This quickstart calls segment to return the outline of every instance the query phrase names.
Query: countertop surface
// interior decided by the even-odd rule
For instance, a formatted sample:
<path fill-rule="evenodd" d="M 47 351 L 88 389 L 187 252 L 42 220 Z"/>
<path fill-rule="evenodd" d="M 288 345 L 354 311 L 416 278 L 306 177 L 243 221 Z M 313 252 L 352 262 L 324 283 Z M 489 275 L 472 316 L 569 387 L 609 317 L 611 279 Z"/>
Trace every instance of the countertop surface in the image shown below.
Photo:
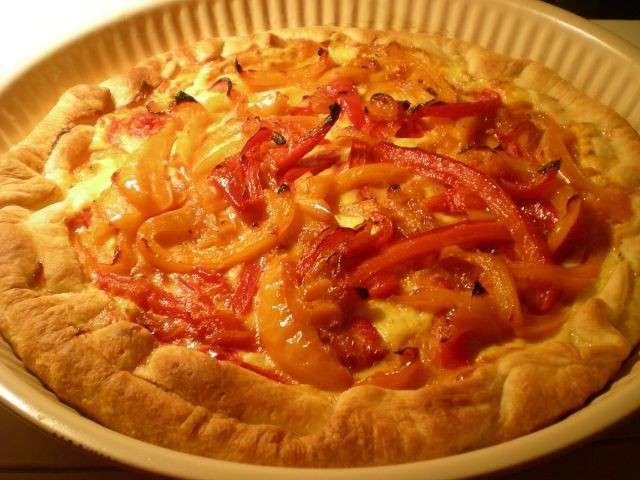
<path fill-rule="evenodd" d="M 0 404 L 0 480 L 39 479 L 144 479 L 153 477 L 141 472 L 135 472 L 92 454 L 41 431 Z M 52 2 L 22 0 L 14 3 L 0 18 L 0 37 L 3 51 L 0 57 L 0 83 L 7 78 L 7 73 L 24 64 L 26 59 L 32 58 L 72 32 L 77 32 L 103 18 L 111 17 L 124 10 L 154 0 L 112 0 L 105 2 L 71 0 Z M 637 478 L 640 463 L 640 413 L 582 445 L 562 454 L 514 473 L 499 475 L 507 479 L 579 478 L 583 480 Z M 640 47 L 640 20 L 593 20 L 597 23 Z M 9 48 L 11 44 L 21 48 Z"/>

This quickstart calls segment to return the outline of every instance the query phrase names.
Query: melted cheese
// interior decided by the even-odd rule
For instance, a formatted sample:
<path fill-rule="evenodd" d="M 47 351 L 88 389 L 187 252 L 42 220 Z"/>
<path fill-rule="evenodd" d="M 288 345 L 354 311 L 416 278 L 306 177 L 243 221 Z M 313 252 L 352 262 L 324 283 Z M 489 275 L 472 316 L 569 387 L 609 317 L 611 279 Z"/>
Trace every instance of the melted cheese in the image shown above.
<path fill-rule="evenodd" d="M 329 56 L 333 62 L 340 65 L 349 63 L 357 58 L 359 51 L 359 47 L 352 45 L 338 44 L 340 45 L 330 45 L 328 49 Z"/>
<path fill-rule="evenodd" d="M 112 185 L 111 177 L 120 166 L 120 159 L 115 155 L 101 155 L 92 159 L 89 164 L 84 168 L 86 173 L 85 178 L 78 181 L 72 186 L 66 190 L 66 194 L 64 200 L 40 211 L 50 213 L 49 208 L 62 209 L 68 212 L 77 212 L 99 197 L 102 192 Z M 45 171 L 45 177 L 50 180 L 55 182 L 62 187 L 57 181 L 59 176 L 54 172 L 49 173 Z M 34 212 L 33 217 L 37 216 L 39 212 Z"/>
<path fill-rule="evenodd" d="M 380 300 L 369 300 L 362 308 L 359 313 L 370 319 L 380 334 L 391 351 L 396 351 L 408 346 L 416 346 L 407 344 L 415 337 L 419 335 L 430 327 L 433 316 L 431 313 L 416 310 L 407 306 L 396 304 L 388 301 Z"/>
<path fill-rule="evenodd" d="M 94 200 L 98 198 L 100 194 L 112 184 L 111 176 L 120 166 L 120 160 L 117 156 L 101 155 L 89 162 L 83 169 L 88 175 L 66 190 L 64 183 L 57 181 L 64 177 L 65 173 L 58 173 L 45 167 L 44 172 L 45 178 L 54 182 L 65 192 L 64 199 L 32 213 L 26 223 L 34 225 L 59 221 L 72 214 L 81 210 Z M 66 171 L 67 176 L 71 175 Z"/>
<path fill-rule="evenodd" d="M 91 162 L 92 169 L 92 174 L 85 179 L 78 182 L 68 190 L 66 200 L 69 207 L 72 211 L 78 211 L 97 198 L 101 193 L 112 185 L 112 175 L 117 171 L 121 163 L 112 156 L 105 155 L 96 160 Z"/>

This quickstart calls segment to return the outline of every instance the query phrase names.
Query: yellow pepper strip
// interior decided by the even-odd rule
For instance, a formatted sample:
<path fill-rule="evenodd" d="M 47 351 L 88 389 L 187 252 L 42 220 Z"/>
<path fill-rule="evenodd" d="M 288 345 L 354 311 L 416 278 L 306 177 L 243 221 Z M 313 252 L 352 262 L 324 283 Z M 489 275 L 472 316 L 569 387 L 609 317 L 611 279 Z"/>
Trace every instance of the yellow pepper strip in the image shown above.
<path fill-rule="evenodd" d="M 280 369 L 298 381 L 326 390 L 338 391 L 346 389 L 353 383 L 352 374 L 337 359 L 321 341 L 315 329 L 304 315 L 294 287 L 290 267 L 282 257 L 274 256 L 268 260 L 257 296 L 258 305 L 257 310 L 258 328 L 261 344 Z"/>
<path fill-rule="evenodd" d="M 127 199 L 146 216 L 153 215 L 171 208 L 174 201 L 174 197 L 166 163 L 175 139 L 175 124 L 168 121 L 161 130 L 147 139 L 133 154 L 128 163 L 115 175 L 114 182 Z"/>
<path fill-rule="evenodd" d="M 240 151 L 244 143 L 239 124 L 230 122 L 215 131 L 208 134 L 200 146 L 193 155 L 194 161 L 191 171 L 192 180 L 199 202 L 211 213 L 217 213 L 228 205 L 221 193 L 208 181 L 213 169 L 228 157 Z"/>
<path fill-rule="evenodd" d="M 199 267 L 212 271 L 225 270 L 233 266 L 258 257 L 277 245 L 285 238 L 294 220 L 296 209 L 289 193 L 276 194 L 266 191 L 267 203 L 267 218 L 257 229 L 247 229 L 234 241 L 230 242 L 225 238 L 221 238 L 219 243 L 203 248 L 198 248 L 194 238 L 197 227 L 198 211 L 190 204 L 186 204 L 181 208 L 151 218 L 144 222 L 138 231 L 137 246 L 148 262 L 164 271 L 184 273 L 190 272 Z"/>
<path fill-rule="evenodd" d="M 335 177 L 335 190 L 338 194 L 367 185 L 386 185 L 394 183 L 400 183 L 406 180 L 411 176 L 411 172 L 405 168 L 386 163 L 374 163 L 351 168 L 343 171 Z"/>
<path fill-rule="evenodd" d="M 176 137 L 171 163 L 177 167 L 181 166 L 190 169 L 193 163 L 193 154 L 205 138 L 206 130 L 207 126 L 211 123 L 211 118 L 203 106 L 197 103 L 191 102 L 178 105 L 175 112 L 176 117 L 180 119 L 182 124 L 182 128 L 178 133 Z"/>

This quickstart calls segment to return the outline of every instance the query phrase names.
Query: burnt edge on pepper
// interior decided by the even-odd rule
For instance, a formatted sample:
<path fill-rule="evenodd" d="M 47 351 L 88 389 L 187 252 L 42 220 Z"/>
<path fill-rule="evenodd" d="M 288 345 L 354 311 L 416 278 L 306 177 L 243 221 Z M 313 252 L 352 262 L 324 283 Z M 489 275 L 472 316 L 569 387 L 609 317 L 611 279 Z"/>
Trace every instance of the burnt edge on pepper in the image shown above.
<path fill-rule="evenodd" d="M 278 145 L 285 145 L 287 142 L 286 138 L 280 133 L 278 132 L 273 132 L 272 137 L 273 142 Z"/>
<path fill-rule="evenodd" d="M 475 281 L 472 288 L 472 296 L 475 296 L 480 295 L 486 293 L 486 289 L 483 286 L 479 281 Z"/>
<path fill-rule="evenodd" d="M 227 84 L 226 91 L 226 96 L 229 97 L 231 93 L 233 86 L 233 82 L 227 77 L 221 77 L 212 84 L 211 87 L 212 89 L 216 87 L 217 87 L 217 85 L 221 83 L 225 83 Z"/>
<path fill-rule="evenodd" d="M 537 171 L 538 173 L 545 174 L 547 173 L 559 171 L 561 167 L 562 162 L 560 159 L 556 159 L 549 162 L 541 166 Z"/>
<path fill-rule="evenodd" d="M 198 103 L 196 99 L 191 95 L 181 90 L 180 89 L 175 96 L 174 101 L 176 105 L 179 105 L 183 103 Z"/>

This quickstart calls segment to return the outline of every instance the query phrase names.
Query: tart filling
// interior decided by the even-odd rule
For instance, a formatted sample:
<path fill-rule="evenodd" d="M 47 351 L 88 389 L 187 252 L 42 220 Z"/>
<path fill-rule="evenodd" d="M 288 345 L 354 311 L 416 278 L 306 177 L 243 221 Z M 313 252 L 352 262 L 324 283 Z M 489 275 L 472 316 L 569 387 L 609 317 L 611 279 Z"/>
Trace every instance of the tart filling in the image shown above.
<path fill-rule="evenodd" d="M 584 140 L 582 123 L 559 124 L 551 115 L 535 109 L 528 94 L 507 83 L 470 80 L 440 57 L 396 45 L 340 45 L 298 40 L 284 48 L 249 50 L 232 59 L 168 73 L 162 85 L 134 105 L 100 118 L 88 153 L 61 178 L 53 168 L 49 176 L 67 188 L 67 228 L 87 275 L 97 287 L 119 298 L 122 311 L 152 332 L 158 342 L 189 346 L 283 383 L 302 383 L 337 392 L 359 383 L 395 389 L 414 389 L 490 360 L 523 342 L 537 342 L 557 333 L 575 299 L 589 292 L 612 245 L 611 226 L 631 219 L 630 193 L 578 164 Z"/>

